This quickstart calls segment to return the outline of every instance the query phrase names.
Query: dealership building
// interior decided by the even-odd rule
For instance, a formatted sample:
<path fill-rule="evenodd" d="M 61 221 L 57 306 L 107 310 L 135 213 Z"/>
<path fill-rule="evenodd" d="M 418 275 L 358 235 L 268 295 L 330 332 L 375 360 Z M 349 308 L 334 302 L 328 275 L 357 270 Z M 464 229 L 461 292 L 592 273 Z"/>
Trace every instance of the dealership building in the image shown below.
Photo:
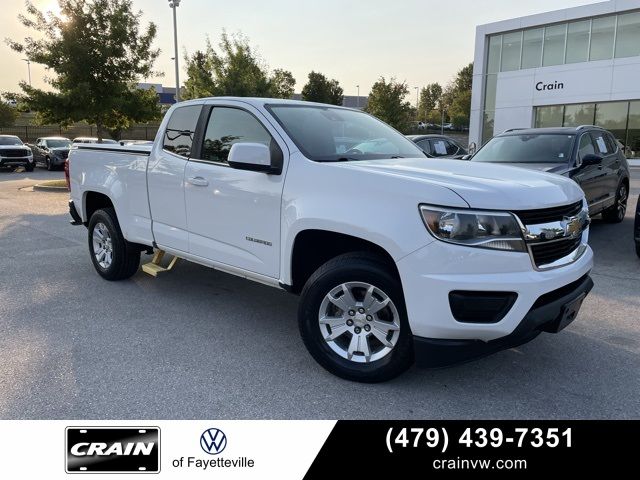
<path fill-rule="evenodd" d="M 470 141 L 479 146 L 494 135 L 513 128 L 573 126 L 595 124 L 610 130 L 624 146 L 628 157 L 640 158 L 640 0 L 612 0 L 604 2 L 497 22 L 477 27 L 470 129 Z"/>

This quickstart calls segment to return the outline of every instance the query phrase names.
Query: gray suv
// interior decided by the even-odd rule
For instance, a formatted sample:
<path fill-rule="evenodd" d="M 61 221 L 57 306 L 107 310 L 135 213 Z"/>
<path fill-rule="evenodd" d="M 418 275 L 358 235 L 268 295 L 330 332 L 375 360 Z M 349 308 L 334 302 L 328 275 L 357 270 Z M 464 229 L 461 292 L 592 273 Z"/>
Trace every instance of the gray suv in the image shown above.
<path fill-rule="evenodd" d="M 577 127 L 522 129 L 512 129 L 494 137 L 481 148 L 470 161 L 498 163 L 559 174 L 571 178 L 581 186 L 588 202 L 590 215 L 602 214 L 604 220 L 611 223 L 621 222 L 625 216 L 629 191 L 629 166 L 621 148 L 611 133 L 599 127 L 588 125 Z"/>

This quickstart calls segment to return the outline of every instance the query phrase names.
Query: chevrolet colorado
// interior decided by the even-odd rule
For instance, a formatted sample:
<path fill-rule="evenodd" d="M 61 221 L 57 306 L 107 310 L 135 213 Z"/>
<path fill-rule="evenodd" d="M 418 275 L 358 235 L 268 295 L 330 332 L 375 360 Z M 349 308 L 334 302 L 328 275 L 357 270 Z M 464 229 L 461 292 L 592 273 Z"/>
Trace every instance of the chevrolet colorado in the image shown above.
<path fill-rule="evenodd" d="M 178 103 L 167 112 L 152 146 L 74 145 L 69 158 L 72 223 L 87 226 L 90 257 L 97 272 L 108 281 L 129 278 L 138 271 L 141 251 L 165 253 L 282 289 L 300 295 L 298 319 L 302 339 L 315 360 L 332 373 L 348 379 L 366 382 L 385 381 L 403 372 L 414 362 L 429 366 L 440 366 L 470 359 L 527 342 L 543 331 L 558 332 L 573 320 L 593 284 L 589 276 L 594 256 L 587 243 L 589 220 L 584 194 L 574 181 L 556 175 L 491 164 L 439 159 L 424 161 L 425 153 L 394 129 L 364 112 L 335 106 L 273 99 L 213 98 Z"/>

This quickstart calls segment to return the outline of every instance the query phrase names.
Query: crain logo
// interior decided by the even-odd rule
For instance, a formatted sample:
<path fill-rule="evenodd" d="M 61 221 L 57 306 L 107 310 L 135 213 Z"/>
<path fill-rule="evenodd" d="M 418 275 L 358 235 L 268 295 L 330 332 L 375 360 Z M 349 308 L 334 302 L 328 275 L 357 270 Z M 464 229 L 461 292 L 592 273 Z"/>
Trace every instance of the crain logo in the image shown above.
<path fill-rule="evenodd" d="M 200 443 L 202 450 L 211 455 L 215 455 L 219 454 L 226 448 L 227 442 L 227 438 L 225 434 L 220 430 L 216 428 L 210 428 L 203 432 L 200 438 Z"/>
<path fill-rule="evenodd" d="M 160 430 L 156 427 L 68 427 L 66 431 L 66 473 L 158 473 L 160 469 Z"/>

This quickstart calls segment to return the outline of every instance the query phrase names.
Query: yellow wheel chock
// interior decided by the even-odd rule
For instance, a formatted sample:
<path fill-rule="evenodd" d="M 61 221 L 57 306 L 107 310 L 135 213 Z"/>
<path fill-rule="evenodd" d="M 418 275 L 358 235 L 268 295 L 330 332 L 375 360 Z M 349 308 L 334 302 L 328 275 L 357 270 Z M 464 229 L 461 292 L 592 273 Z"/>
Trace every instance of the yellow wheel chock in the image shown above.
<path fill-rule="evenodd" d="M 175 256 L 174 255 L 166 267 L 161 266 L 162 261 L 166 252 L 162 250 L 156 250 L 153 257 L 151 261 L 142 265 L 142 270 L 146 273 L 155 277 L 162 273 L 169 271 L 174 267 L 179 257 Z"/>

